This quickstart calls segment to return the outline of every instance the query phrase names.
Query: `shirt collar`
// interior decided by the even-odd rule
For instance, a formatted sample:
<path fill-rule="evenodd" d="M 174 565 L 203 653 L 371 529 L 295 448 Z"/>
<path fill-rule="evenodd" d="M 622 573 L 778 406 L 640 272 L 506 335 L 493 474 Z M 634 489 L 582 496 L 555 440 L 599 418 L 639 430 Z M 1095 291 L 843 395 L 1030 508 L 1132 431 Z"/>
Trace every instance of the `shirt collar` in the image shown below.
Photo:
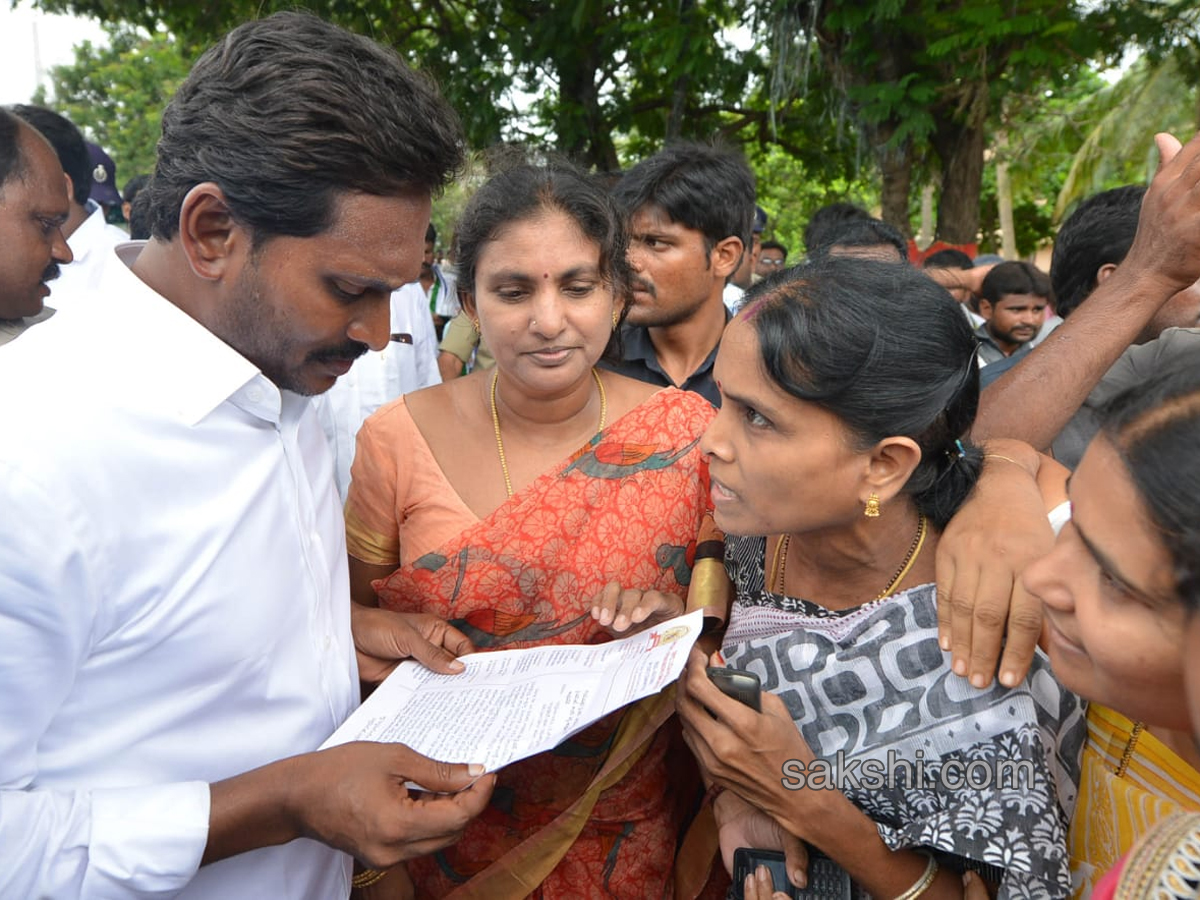
<path fill-rule="evenodd" d="M 68 245 L 74 258 L 72 264 L 78 263 L 87 258 L 90 252 L 100 244 L 100 238 L 105 228 L 105 224 L 103 211 L 98 207 L 89 214 L 67 240 Z"/>
<path fill-rule="evenodd" d="M 622 341 L 622 359 L 626 361 L 641 361 L 654 371 L 662 372 L 652 340 L 647 326 L 627 325 L 623 326 Z M 701 373 L 713 365 L 720 342 L 718 341 L 706 359 L 689 378 Z M 734 315 L 729 309 L 724 308 L 726 326 Z"/>
<path fill-rule="evenodd" d="M 146 242 L 125 242 L 114 249 L 122 265 L 107 265 L 103 278 L 102 302 L 90 305 L 95 315 L 112 324 L 96 329 L 102 332 L 121 329 L 134 338 L 115 336 L 114 345 L 127 347 L 144 378 L 141 386 L 193 427 L 227 400 L 251 415 L 278 424 L 284 404 L 280 391 L 248 360 L 173 303 L 142 282 L 130 269 Z"/>

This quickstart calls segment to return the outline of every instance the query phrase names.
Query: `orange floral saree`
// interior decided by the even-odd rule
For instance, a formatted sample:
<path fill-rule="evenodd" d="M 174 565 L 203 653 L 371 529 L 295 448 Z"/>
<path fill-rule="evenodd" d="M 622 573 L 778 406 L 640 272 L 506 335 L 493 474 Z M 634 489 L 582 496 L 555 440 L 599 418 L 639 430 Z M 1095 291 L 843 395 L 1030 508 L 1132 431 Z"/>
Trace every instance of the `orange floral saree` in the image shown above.
<path fill-rule="evenodd" d="M 473 521 L 451 538 L 409 560 L 375 586 L 383 607 L 438 614 L 466 633 L 480 650 L 552 643 L 596 643 L 611 639 L 589 616 L 592 600 L 608 582 L 685 596 L 689 609 L 706 608 L 723 618 L 728 596 L 719 536 L 711 526 L 707 469 L 697 444 L 714 411 L 700 396 L 669 389 L 658 393 L 608 427 L 580 451 L 514 495 L 486 519 Z M 681 829 L 698 796 L 695 766 L 675 727 L 670 689 L 600 721 L 553 750 L 503 769 L 489 808 L 469 826 L 459 844 L 408 865 L 419 898 L 670 897 L 673 862 Z M 346 507 L 351 554 L 370 560 L 371 551 L 390 542 L 366 498 L 375 486 L 358 481 L 361 473 L 397 471 L 421 457 L 416 429 L 400 444 L 376 434 L 360 438 L 355 483 Z M 409 529 L 418 525 L 420 506 L 405 488 L 382 491 Z M 370 458 L 382 452 L 409 456 L 384 466 Z"/>

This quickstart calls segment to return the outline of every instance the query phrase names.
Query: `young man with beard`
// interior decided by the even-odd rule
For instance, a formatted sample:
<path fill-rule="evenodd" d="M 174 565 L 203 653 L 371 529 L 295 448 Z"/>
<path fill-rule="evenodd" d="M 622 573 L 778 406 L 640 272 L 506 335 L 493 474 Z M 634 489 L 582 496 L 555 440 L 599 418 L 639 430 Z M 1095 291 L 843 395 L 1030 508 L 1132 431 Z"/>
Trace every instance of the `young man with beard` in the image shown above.
<path fill-rule="evenodd" d="M 48 282 L 59 276 L 59 265 L 69 263 L 73 257 L 61 229 L 70 214 L 63 172 L 51 145 L 36 130 L 6 110 L 0 109 L 0 246 L 5 250 L 0 256 L 0 346 L 11 341 L 33 324 L 49 317 L 54 310 L 44 306 L 44 298 L 52 292 Z"/>
<path fill-rule="evenodd" d="M 314 753 L 358 702 L 359 680 L 376 681 L 407 655 L 449 674 L 467 640 L 445 625 L 350 603 L 343 523 L 328 446 L 306 397 L 327 390 L 358 355 L 388 344 L 390 293 L 418 276 L 431 197 L 463 160 L 460 126 L 430 85 L 382 47 L 304 14 L 285 13 L 238 27 L 199 60 L 166 111 L 149 201 L 152 239 L 123 248 L 104 268 L 99 302 L 55 317 L 0 352 L 0 380 L 37 386 L 0 395 L 0 684 L 0 896 L 328 899 L 351 891 L 351 856 L 382 867 L 447 846 L 484 806 L 494 781 L 475 767 L 436 764 L 399 745 L 355 743 Z M 408 780 L 451 795 L 411 796 Z"/>
<path fill-rule="evenodd" d="M 975 329 L 980 341 L 979 359 L 982 366 L 1028 352 L 1045 318 L 1045 312 L 1053 297 L 1049 276 L 1030 264 L 1022 261 L 1002 262 L 992 268 L 983 280 L 979 304 L 980 314 L 985 321 Z"/>
<path fill-rule="evenodd" d="M 729 314 L 722 299 L 724 288 L 750 243 L 755 210 L 755 179 L 743 157 L 727 150 L 689 143 L 672 144 L 632 168 L 617 185 L 613 194 L 629 213 L 630 243 L 629 259 L 633 270 L 633 295 L 623 334 L 623 359 L 613 370 L 646 382 L 696 391 L 717 406 L 721 401 L 712 373 L 717 349 Z"/>

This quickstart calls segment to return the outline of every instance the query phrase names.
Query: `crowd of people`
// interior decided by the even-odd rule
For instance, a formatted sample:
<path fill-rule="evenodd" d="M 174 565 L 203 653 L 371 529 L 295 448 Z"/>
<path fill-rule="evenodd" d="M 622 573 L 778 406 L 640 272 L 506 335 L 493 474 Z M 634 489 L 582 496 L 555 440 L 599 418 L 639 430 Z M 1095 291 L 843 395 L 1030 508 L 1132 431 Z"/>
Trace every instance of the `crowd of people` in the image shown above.
<path fill-rule="evenodd" d="M 800 261 L 769 234 L 749 165 L 730 147 L 673 142 L 613 180 L 546 158 L 505 161 L 473 195 L 453 229 L 451 265 L 438 264 L 430 201 L 465 165 L 461 124 L 430 81 L 378 43 L 299 12 L 241 24 L 201 57 L 165 111 L 155 171 L 125 190 L 133 238 L 105 222 L 119 202 L 112 163 L 59 114 L 29 105 L 0 110 L 0 435 L 0 897 L 102 898 L 788 898 L 826 857 L 847 874 L 855 898 L 1200 896 L 1200 652 L 1200 466 L 1191 466 L 1200 434 L 1200 146 L 1161 135 L 1155 180 L 1090 197 L 1061 227 L 1049 274 L 1022 260 L 985 264 L 948 249 L 915 264 L 900 232 L 853 204 L 832 204 L 810 220 Z M 425 758 L 403 745 L 359 742 L 318 750 L 372 687 L 408 658 L 452 678 L 473 650 L 607 642 L 697 610 L 705 628 L 678 683 L 594 723 L 551 750 L 495 771 Z M 759 677 L 759 710 L 722 693 L 709 674 L 715 665 Z M 781 853 L 787 885 L 761 867 L 730 881 L 740 848 Z"/>

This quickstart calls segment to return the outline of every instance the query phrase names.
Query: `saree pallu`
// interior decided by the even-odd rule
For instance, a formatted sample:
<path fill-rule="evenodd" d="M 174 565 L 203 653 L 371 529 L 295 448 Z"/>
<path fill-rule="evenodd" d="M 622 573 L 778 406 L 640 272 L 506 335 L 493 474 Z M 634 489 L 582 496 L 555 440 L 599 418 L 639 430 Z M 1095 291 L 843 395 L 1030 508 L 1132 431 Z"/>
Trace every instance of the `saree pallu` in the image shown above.
<path fill-rule="evenodd" d="M 494 513 L 375 584 L 382 606 L 398 610 L 428 612 L 446 619 L 468 635 L 480 650 L 560 643 L 596 643 L 611 639 L 590 616 L 591 602 L 608 582 L 687 597 L 688 609 L 704 608 L 723 617 L 728 594 L 721 563 L 720 535 L 712 528 L 707 469 L 697 443 L 714 411 L 700 397 L 670 390 L 658 393 L 609 427 L 572 457 L 508 499 Z M 698 794 L 696 770 L 673 719 L 673 693 L 670 689 L 600 721 L 548 752 L 503 768 L 489 806 L 454 847 L 408 864 L 419 897 L 492 898 L 523 897 L 640 898 L 669 896 L 676 844 L 687 810 Z"/>
<path fill-rule="evenodd" d="M 804 600 L 775 594 L 764 589 L 764 538 L 728 538 L 726 563 L 737 592 L 722 650 L 730 665 L 759 675 L 763 686 L 783 699 L 804 739 L 827 772 L 843 772 L 840 787 L 845 796 L 874 821 L 882 841 L 892 850 L 924 848 L 954 869 L 972 868 L 999 885 L 999 897 L 1065 898 L 1071 890 L 1065 834 L 1075 795 L 1084 730 L 1083 704 L 1054 680 L 1044 655 L 1038 654 L 1024 683 L 1009 690 L 997 684 L 979 690 L 951 672 L 949 655 L 937 645 L 936 587 L 927 584 L 844 611 L 831 611 Z M 814 789 L 830 784 L 825 774 L 814 779 Z"/>
<path fill-rule="evenodd" d="M 1098 704 L 1090 704 L 1087 717 L 1088 734 L 1082 758 L 1082 773 L 1078 805 L 1070 826 L 1069 845 L 1076 897 L 1087 898 L 1097 889 L 1100 876 L 1117 865 L 1119 859 L 1159 822 L 1178 812 L 1200 812 L 1200 774 L 1148 731 L 1135 732 L 1134 723 L 1119 713 Z"/>

